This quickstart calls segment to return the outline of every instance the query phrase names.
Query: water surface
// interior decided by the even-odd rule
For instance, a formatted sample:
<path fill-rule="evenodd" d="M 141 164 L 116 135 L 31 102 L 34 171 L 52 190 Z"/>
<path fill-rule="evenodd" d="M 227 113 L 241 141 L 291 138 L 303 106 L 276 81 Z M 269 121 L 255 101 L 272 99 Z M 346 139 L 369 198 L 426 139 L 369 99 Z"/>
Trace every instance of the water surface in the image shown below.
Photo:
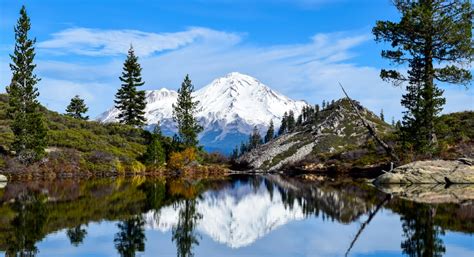
<path fill-rule="evenodd" d="M 0 210 L 0 254 L 12 256 L 273 256 L 474 256 L 474 205 L 469 203 L 426 205 L 391 197 L 368 185 L 349 183 L 318 183 L 274 175 L 261 176 L 233 176 L 216 179 L 189 179 L 179 178 L 147 179 L 138 177 L 131 179 L 106 179 L 77 182 L 71 181 L 39 182 L 12 182 L 0 191 L 2 202 Z"/>

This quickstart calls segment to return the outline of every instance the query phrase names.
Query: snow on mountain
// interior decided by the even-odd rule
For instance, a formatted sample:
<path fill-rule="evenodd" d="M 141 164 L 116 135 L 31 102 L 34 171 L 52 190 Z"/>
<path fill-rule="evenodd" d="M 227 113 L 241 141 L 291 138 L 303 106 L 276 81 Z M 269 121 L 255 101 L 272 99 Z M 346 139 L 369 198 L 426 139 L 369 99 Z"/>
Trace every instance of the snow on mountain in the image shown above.
<path fill-rule="evenodd" d="M 257 191 L 250 185 L 243 186 L 238 188 L 234 187 L 217 192 L 207 192 L 200 197 L 196 205 L 196 211 L 203 216 L 198 222 L 197 227 L 198 232 L 207 235 L 217 242 L 221 243 L 233 248 L 239 248 L 249 245 L 277 228 L 295 220 L 300 220 L 305 219 L 301 205 L 296 205 L 292 208 L 285 207 L 281 195 L 274 189 L 273 197 L 269 192 L 262 184 Z M 161 208 L 159 212 L 151 211 L 145 214 L 146 228 L 165 232 L 169 231 L 178 224 L 179 210 L 183 208 L 183 204 Z"/>
<path fill-rule="evenodd" d="M 198 111 L 196 115 L 204 129 L 200 136 L 201 144 L 209 148 L 221 148 L 225 146 L 224 152 L 227 152 L 242 141 L 247 139 L 247 135 L 251 133 L 254 126 L 258 127 L 263 135 L 271 120 L 274 121 L 276 127 L 278 127 L 284 112 L 292 110 L 297 116 L 301 111 L 302 107 L 307 103 L 303 101 L 296 101 L 274 91 L 253 77 L 236 72 L 232 72 L 223 77 L 215 79 L 208 85 L 194 92 L 195 100 L 199 101 Z M 147 106 L 145 110 L 145 116 L 149 125 L 155 124 L 159 121 L 165 133 L 172 134 L 177 131 L 172 119 L 172 104 L 176 102 L 178 92 L 164 88 L 158 90 L 146 91 Z M 102 122 L 116 122 L 119 110 L 112 108 L 96 119 Z"/>

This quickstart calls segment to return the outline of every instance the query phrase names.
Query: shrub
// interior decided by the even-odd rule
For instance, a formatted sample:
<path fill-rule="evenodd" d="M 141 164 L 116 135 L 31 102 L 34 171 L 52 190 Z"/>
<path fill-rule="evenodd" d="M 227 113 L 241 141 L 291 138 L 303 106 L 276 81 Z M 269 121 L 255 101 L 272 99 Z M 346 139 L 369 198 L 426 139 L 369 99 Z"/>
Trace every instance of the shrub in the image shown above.
<path fill-rule="evenodd" d="M 197 156 L 197 152 L 195 148 L 191 147 L 190 147 L 183 150 L 185 151 L 179 152 L 174 152 L 170 155 L 170 159 L 168 163 L 168 168 L 175 170 L 179 170 L 188 165 L 192 162 L 196 160 Z"/>

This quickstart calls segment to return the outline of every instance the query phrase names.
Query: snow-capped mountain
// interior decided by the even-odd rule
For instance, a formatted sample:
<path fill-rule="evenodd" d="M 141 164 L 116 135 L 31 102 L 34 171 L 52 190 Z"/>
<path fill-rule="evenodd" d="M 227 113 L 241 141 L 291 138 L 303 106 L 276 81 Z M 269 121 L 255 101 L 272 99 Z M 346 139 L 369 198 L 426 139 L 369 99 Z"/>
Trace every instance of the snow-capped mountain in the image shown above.
<path fill-rule="evenodd" d="M 268 234 L 279 227 L 296 220 L 301 220 L 305 218 L 302 206 L 296 203 L 292 209 L 285 205 L 281 196 L 275 187 L 272 195 L 262 183 L 256 190 L 252 185 L 248 184 L 240 187 L 231 187 L 217 192 L 213 191 L 209 191 L 205 193 L 197 200 L 196 207 L 196 212 L 202 215 L 196 226 L 199 233 L 204 234 L 210 237 L 215 241 L 226 245 L 233 248 L 240 248 L 251 244 Z M 184 204 L 182 203 L 162 208 L 158 212 L 153 211 L 143 214 L 146 223 L 146 228 L 166 232 L 171 231 L 178 223 L 180 209 L 184 208 Z"/>
<path fill-rule="evenodd" d="M 302 107 L 307 103 L 303 101 L 295 101 L 271 89 L 253 77 L 235 72 L 214 80 L 208 85 L 194 92 L 195 100 L 200 101 L 197 116 L 204 130 L 200 135 L 200 143 L 210 150 L 219 150 L 227 153 L 236 145 L 247 138 L 254 126 L 258 127 L 262 134 L 267 130 L 270 120 L 274 121 L 276 127 L 278 127 L 284 112 L 292 110 L 297 116 L 301 111 Z M 176 91 L 163 88 L 158 90 L 146 91 L 147 106 L 145 110 L 146 114 L 147 124 L 152 125 L 159 121 L 165 134 L 172 134 L 176 132 L 176 127 L 172 119 L 172 104 L 175 103 L 178 95 Z M 96 118 L 102 122 L 116 122 L 119 111 L 113 108 Z"/>

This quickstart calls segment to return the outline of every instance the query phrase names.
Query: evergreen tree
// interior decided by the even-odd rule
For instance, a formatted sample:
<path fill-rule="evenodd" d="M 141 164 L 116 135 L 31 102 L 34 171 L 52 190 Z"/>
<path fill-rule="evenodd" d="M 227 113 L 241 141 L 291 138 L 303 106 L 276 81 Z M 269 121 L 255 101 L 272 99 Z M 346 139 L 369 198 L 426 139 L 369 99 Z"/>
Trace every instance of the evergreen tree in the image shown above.
<path fill-rule="evenodd" d="M 149 165 L 155 165 L 160 166 L 164 164 L 165 162 L 166 156 L 165 151 L 163 147 L 161 142 L 163 137 L 162 137 L 159 123 L 155 126 L 149 145 L 148 143 L 146 151 L 143 156 L 144 163 L 148 164 Z"/>
<path fill-rule="evenodd" d="M 394 126 L 395 126 L 395 121 L 393 115 L 392 118 L 391 125 Z"/>
<path fill-rule="evenodd" d="M 260 134 L 258 129 L 255 125 L 252 133 L 249 138 L 249 142 L 248 144 L 249 150 L 255 149 L 258 145 L 262 144 L 263 141 Z"/>
<path fill-rule="evenodd" d="M 272 121 L 271 119 L 270 124 L 264 139 L 264 142 L 267 143 L 273 139 L 274 137 L 274 128 L 273 119 Z"/>
<path fill-rule="evenodd" d="M 83 120 L 87 120 L 90 118 L 87 116 L 82 116 L 88 111 L 88 107 L 85 104 L 83 99 L 81 99 L 77 94 L 75 97 L 71 99 L 70 104 L 67 106 L 66 111 L 66 115 L 70 116 L 74 118 Z"/>
<path fill-rule="evenodd" d="M 239 156 L 239 148 L 237 145 L 233 150 L 230 157 L 231 160 L 236 160 Z"/>
<path fill-rule="evenodd" d="M 33 64 L 35 53 L 34 45 L 37 39 L 31 39 L 27 36 L 31 26 L 30 19 L 27 14 L 25 7 L 23 6 L 20 11 L 20 16 L 15 27 L 15 47 L 13 55 L 9 55 L 12 61 L 10 67 L 12 74 L 11 84 L 6 88 L 9 95 L 9 107 L 8 112 L 9 116 L 12 120 L 11 127 L 15 137 L 13 142 L 12 147 L 22 162 L 27 163 L 38 160 L 43 157 L 45 153 L 47 128 L 46 128 L 42 112 L 40 110 L 40 105 L 37 99 L 39 94 L 36 84 L 40 79 L 34 74 L 35 64 Z"/>
<path fill-rule="evenodd" d="M 331 102 L 331 106 L 334 106 L 335 102 L 335 100 L 332 100 Z"/>
<path fill-rule="evenodd" d="M 380 119 L 383 121 L 385 121 L 384 117 L 384 113 L 382 108 L 380 114 Z"/>
<path fill-rule="evenodd" d="M 135 54 L 132 45 L 128 52 L 128 56 L 124 63 L 123 68 L 122 76 L 119 78 L 122 83 L 121 87 L 116 94 L 115 107 L 120 110 L 118 118 L 121 123 L 140 127 L 144 125 L 146 121 L 144 114 L 145 114 L 144 110 L 146 106 L 145 95 L 145 91 L 136 89 L 141 86 L 146 82 L 142 81 L 141 74 L 142 68 L 138 62 L 138 58 Z"/>
<path fill-rule="evenodd" d="M 173 104 L 173 117 L 174 121 L 178 123 L 179 136 L 183 143 L 187 146 L 197 146 L 198 142 L 197 138 L 199 133 L 204 129 L 199 125 L 195 116 L 199 102 L 194 100 L 192 95 L 194 88 L 188 74 L 186 76 L 178 92 L 178 99 L 176 104 Z"/>
<path fill-rule="evenodd" d="M 294 113 L 292 110 L 290 110 L 288 115 L 287 124 L 287 130 L 291 132 L 292 131 L 293 131 L 295 127 L 295 122 L 296 124 L 295 120 Z"/>
<path fill-rule="evenodd" d="M 387 59 L 396 64 L 408 64 L 409 69 L 407 75 L 395 70 L 382 70 L 380 75 L 385 80 L 390 81 L 397 85 L 407 82 L 407 92 L 403 95 L 401 103 L 406 109 L 403 116 L 402 139 L 404 143 L 412 145 L 417 152 L 430 152 L 436 144 L 435 124 L 436 118 L 445 103 L 445 99 L 442 97 L 443 91 L 435 85 L 435 81 L 468 85 L 472 78 L 471 71 L 464 65 L 470 63 L 473 59 L 472 18 L 473 14 L 472 5 L 469 0 L 450 1 L 442 0 L 419 0 L 415 1 L 403 0 L 394 0 L 395 6 L 401 14 L 401 21 L 397 23 L 389 21 L 378 21 L 373 31 L 377 42 L 390 42 L 392 49 L 382 51 L 382 57 Z"/>
<path fill-rule="evenodd" d="M 322 105 L 322 109 L 323 111 L 326 107 L 326 103 L 325 100 L 323 100 Z"/>
<path fill-rule="evenodd" d="M 303 122 L 302 114 L 298 115 L 298 117 L 296 121 L 296 126 L 301 126 Z"/>
<path fill-rule="evenodd" d="M 248 151 L 248 147 L 245 142 L 241 142 L 240 149 L 240 155 L 242 155 Z"/>
<path fill-rule="evenodd" d="M 314 112 L 315 120 L 317 120 L 318 119 L 320 110 L 320 107 L 317 103 L 315 106 L 315 114 Z"/>
<path fill-rule="evenodd" d="M 287 112 L 285 112 L 282 118 L 281 125 L 279 129 L 278 134 L 279 136 L 284 134 L 285 132 L 286 134 L 287 128 L 287 122 L 288 116 Z"/>

